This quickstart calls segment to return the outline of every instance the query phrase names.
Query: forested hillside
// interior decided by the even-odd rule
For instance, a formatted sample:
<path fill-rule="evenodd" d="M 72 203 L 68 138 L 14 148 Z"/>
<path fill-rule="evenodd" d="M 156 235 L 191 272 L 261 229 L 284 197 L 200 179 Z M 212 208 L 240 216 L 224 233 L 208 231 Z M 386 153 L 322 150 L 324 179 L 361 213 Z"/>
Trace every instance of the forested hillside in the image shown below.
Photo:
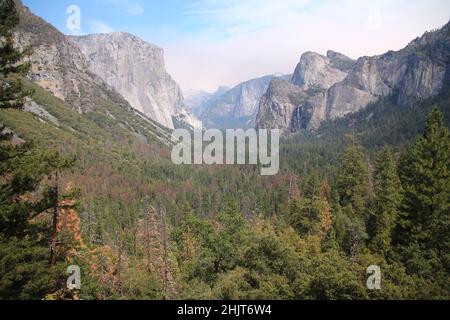
<path fill-rule="evenodd" d="M 273 176 L 260 176 L 258 166 L 175 166 L 170 159 L 170 132 L 113 97 L 107 97 L 90 112 L 81 112 L 69 101 L 64 101 L 27 78 L 29 49 L 15 46 L 13 30 L 19 24 L 13 0 L 0 0 L 0 208 L 0 299 L 450 299 L 450 194 L 449 81 L 439 96 L 413 105 L 398 107 L 388 99 L 380 101 L 355 114 L 325 123 L 315 132 L 300 132 L 282 139 L 280 174 Z M 81 266 L 81 290 L 69 290 L 66 285 L 68 265 Z M 381 290 L 367 290 L 367 267 L 378 265 L 382 272 Z M 34 104 L 42 107 L 45 112 L 30 112 Z"/>

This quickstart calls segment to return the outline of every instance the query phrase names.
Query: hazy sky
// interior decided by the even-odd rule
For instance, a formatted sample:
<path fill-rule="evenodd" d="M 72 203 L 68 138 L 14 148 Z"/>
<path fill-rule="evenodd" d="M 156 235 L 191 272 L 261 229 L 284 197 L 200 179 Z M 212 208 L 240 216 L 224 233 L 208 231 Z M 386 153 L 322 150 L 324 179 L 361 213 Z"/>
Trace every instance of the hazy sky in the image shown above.
<path fill-rule="evenodd" d="M 86 34 L 119 31 L 130 32 L 165 49 L 166 68 L 183 89 L 193 89 L 213 91 L 220 85 L 232 86 L 240 82 L 267 74 L 280 73 L 292 73 L 303 51 L 315 51 L 324 55 L 329 48 L 355 58 L 365 55 L 381 54 L 386 51 L 399 49 L 424 32 L 443 26 L 450 18 L 450 0 L 444 0 L 243 0 L 57 0 L 22 0 L 31 10 L 51 23 L 64 33 Z M 69 31 L 67 27 L 67 8 L 71 5 L 78 5 L 81 11 L 81 30 Z"/>

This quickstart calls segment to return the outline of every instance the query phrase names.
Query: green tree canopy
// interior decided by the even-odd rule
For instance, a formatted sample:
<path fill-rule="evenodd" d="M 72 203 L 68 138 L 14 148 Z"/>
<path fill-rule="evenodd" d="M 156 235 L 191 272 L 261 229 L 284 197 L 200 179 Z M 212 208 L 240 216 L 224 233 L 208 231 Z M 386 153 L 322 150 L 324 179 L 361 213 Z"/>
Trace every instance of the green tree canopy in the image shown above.
<path fill-rule="evenodd" d="M 19 16 L 14 0 L 0 0 L 0 88 L 0 108 L 22 108 L 26 97 L 30 93 L 25 90 L 19 76 L 24 76 L 29 70 L 31 65 L 30 62 L 23 62 L 24 59 L 31 54 L 31 47 L 24 50 L 17 49 L 14 42 L 14 37 L 13 33 L 14 29 L 19 23 Z"/>
<path fill-rule="evenodd" d="M 340 202 L 343 208 L 344 206 L 351 205 L 355 215 L 361 217 L 363 216 L 363 210 L 368 189 L 368 170 L 363 149 L 359 146 L 351 146 L 345 150 L 341 157 L 341 166 L 337 183 Z"/>
<path fill-rule="evenodd" d="M 371 247 L 374 251 L 386 254 L 391 246 L 391 241 L 392 233 L 397 221 L 399 208 L 402 196 L 400 180 L 397 171 L 396 164 L 391 151 L 390 147 L 385 147 L 378 154 L 375 161 L 374 186 L 375 199 L 374 200 L 373 225 L 373 237 L 371 241 Z"/>
<path fill-rule="evenodd" d="M 430 253 L 434 252 L 449 269 L 450 265 L 450 178 L 449 173 L 450 165 L 449 156 L 450 148 L 449 133 L 444 124 L 442 111 L 435 107 L 427 119 L 425 132 L 423 136 L 419 137 L 410 150 L 404 161 L 401 172 L 401 180 L 405 192 L 401 214 L 399 240 L 404 246 L 413 243 Z"/>

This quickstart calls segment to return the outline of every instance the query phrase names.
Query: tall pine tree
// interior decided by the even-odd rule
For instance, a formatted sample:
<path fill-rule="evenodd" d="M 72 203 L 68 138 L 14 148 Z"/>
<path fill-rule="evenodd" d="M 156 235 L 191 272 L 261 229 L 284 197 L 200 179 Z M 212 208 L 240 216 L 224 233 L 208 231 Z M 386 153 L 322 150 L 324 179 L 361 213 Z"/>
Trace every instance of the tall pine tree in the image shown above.
<path fill-rule="evenodd" d="M 54 152 L 41 152 L 34 148 L 31 143 L 22 143 L 16 144 L 11 141 L 12 134 L 0 134 L 0 299 L 38 299 L 44 297 L 52 287 L 54 278 L 50 271 L 49 264 L 49 226 L 40 216 L 51 208 L 56 208 L 58 203 L 57 188 L 54 183 L 42 183 L 46 176 L 50 181 L 54 172 L 69 164 L 60 160 L 58 153 Z M 22 86 L 20 80 L 14 80 L 15 75 L 26 72 L 29 67 L 29 63 L 20 63 L 25 53 L 14 49 L 13 30 L 18 23 L 19 17 L 13 0 L 0 0 L 0 108 L 21 108 L 28 93 Z M 0 125 L 0 131 L 4 131 L 4 125 Z"/>
<path fill-rule="evenodd" d="M 404 245 L 413 244 L 428 254 L 437 255 L 443 264 L 450 270 L 450 174 L 450 151 L 449 130 L 445 127 L 443 114 L 438 108 L 434 108 L 428 117 L 424 135 L 418 138 L 410 150 L 403 164 L 401 172 L 401 180 L 405 193 L 402 208 L 398 240 Z"/>
<path fill-rule="evenodd" d="M 20 76 L 25 75 L 29 70 L 31 65 L 30 62 L 23 62 L 24 58 L 28 57 L 31 53 L 31 48 L 29 47 L 24 50 L 17 49 L 14 42 L 14 37 L 13 33 L 14 29 L 19 23 L 19 15 L 14 0 L 0 0 L 0 108 L 22 108 L 25 98 L 30 92 L 24 89 Z"/>
<path fill-rule="evenodd" d="M 397 173 L 396 164 L 390 148 L 386 147 L 377 155 L 375 162 L 374 183 L 374 189 L 375 197 L 374 202 L 373 225 L 373 237 L 371 241 L 371 247 L 374 251 L 386 254 L 391 246 L 391 236 L 397 220 L 402 194 L 400 180 Z"/>
<path fill-rule="evenodd" d="M 365 159 L 363 149 L 359 146 L 353 145 L 346 149 L 341 157 L 341 166 L 337 183 L 340 202 L 343 208 L 351 204 L 351 206 L 355 215 L 359 217 L 363 217 L 363 213 L 366 197 L 368 190 L 368 168 Z"/>

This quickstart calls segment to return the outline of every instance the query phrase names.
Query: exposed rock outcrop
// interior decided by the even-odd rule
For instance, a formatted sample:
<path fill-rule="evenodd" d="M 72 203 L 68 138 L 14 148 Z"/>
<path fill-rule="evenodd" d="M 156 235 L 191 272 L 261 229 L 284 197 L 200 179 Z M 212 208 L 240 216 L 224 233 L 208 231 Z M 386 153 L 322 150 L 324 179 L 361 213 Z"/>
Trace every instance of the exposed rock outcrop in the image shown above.
<path fill-rule="evenodd" d="M 279 77 L 271 74 L 263 77 L 250 80 L 242 83 L 220 94 L 215 94 L 211 97 L 203 102 L 199 109 L 202 111 L 201 118 L 205 127 L 214 128 L 245 128 L 254 127 L 260 99 L 267 90 L 272 79 Z M 286 78 L 286 76 L 279 75 L 280 78 Z"/>
<path fill-rule="evenodd" d="M 186 119 L 193 118 L 185 108 L 182 92 L 178 85 L 165 70 L 164 54 L 162 49 L 152 44 L 146 42 L 133 35 L 122 32 L 91 35 L 85 36 L 69 37 L 80 49 L 88 61 L 89 69 L 101 78 L 125 98 L 131 106 L 161 124 L 169 128 L 174 128 L 172 117 L 183 113 Z"/>
<path fill-rule="evenodd" d="M 306 91 L 311 90 L 324 89 L 328 89 L 334 84 L 343 80 L 348 74 L 344 69 L 339 68 L 339 65 L 335 63 L 329 58 L 313 52 L 308 52 L 302 55 L 300 62 L 296 68 L 292 80 L 293 83 L 301 87 Z"/>
<path fill-rule="evenodd" d="M 47 22 L 33 14 L 18 1 L 20 16 L 20 23 L 15 33 L 18 46 L 24 48 L 31 45 L 33 49 L 33 53 L 31 57 L 32 69 L 29 76 L 31 80 L 71 106 L 80 113 L 88 113 L 94 111 L 99 107 L 112 103 L 126 109 L 130 106 L 162 125 L 169 128 L 173 128 L 172 116 L 190 120 L 198 126 L 200 122 L 188 111 L 184 107 L 183 97 L 180 88 L 165 70 L 162 49 L 147 43 L 129 34 L 119 33 L 81 37 L 75 37 L 65 36 Z"/>
<path fill-rule="evenodd" d="M 153 136 L 163 143 L 170 144 L 170 134 L 167 129 L 140 112 L 132 108 L 127 101 L 100 77 L 90 71 L 89 64 L 81 50 L 70 40 L 49 23 L 31 13 L 29 9 L 22 5 L 21 1 L 16 0 L 18 11 L 20 15 L 20 23 L 15 31 L 16 45 L 23 48 L 31 45 L 33 50 L 31 57 L 32 67 L 28 77 L 32 81 L 50 93 L 81 114 L 86 114 L 96 120 L 98 125 L 108 130 L 120 126 L 131 134 Z M 24 109 L 35 114 L 42 120 L 56 126 L 62 125 L 58 115 L 52 114 L 45 104 L 39 105 L 29 100 Z M 102 121 L 107 118 L 110 121 Z"/>
<path fill-rule="evenodd" d="M 0 140 L 9 140 L 9 142 L 13 145 L 19 145 L 25 143 L 25 140 L 21 138 L 11 129 L 7 127 L 2 123 L 0 123 Z"/>
<path fill-rule="evenodd" d="M 338 118 L 366 107 L 369 103 L 374 102 L 383 97 L 391 97 L 394 102 L 399 105 L 404 105 L 439 94 L 449 71 L 450 55 L 450 24 L 446 24 L 442 29 L 427 33 L 411 42 L 406 48 L 396 52 L 391 51 L 379 56 L 359 58 L 356 62 L 341 54 L 329 50 L 326 57 L 314 53 L 308 52 L 302 55 L 300 62 L 295 71 L 292 82 L 298 87 L 286 90 L 286 84 L 277 81 L 273 81 L 268 91 L 260 103 L 256 126 L 260 128 L 279 128 L 289 132 L 295 131 L 301 128 L 313 130 L 318 128 L 323 121 Z M 271 108 L 279 109 L 279 101 L 289 101 L 288 96 L 280 97 L 283 92 L 288 95 L 292 92 L 302 92 L 304 98 L 297 104 L 286 109 L 287 114 L 281 114 Z M 281 118 L 273 118 L 277 113 Z M 274 91 L 279 94 L 273 95 Z"/>
<path fill-rule="evenodd" d="M 34 114 L 40 118 L 42 122 L 43 121 L 49 122 L 58 127 L 60 126 L 59 120 L 54 116 L 49 113 L 44 107 L 38 104 L 34 101 L 30 100 L 25 103 L 23 107 L 23 110 Z"/>
<path fill-rule="evenodd" d="M 93 111 L 100 99 L 115 96 L 116 99 L 121 100 L 120 96 L 106 87 L 103 81 L 94 74 L 89 71 L 87 63 L 83 55 L 77 47 L 55 28 L 40 18 L 31 13 L 28 8 L 21 6 L 19 2 L 20 23 L 16 31 L 16 41 L 19 46 L 23 48 L 31 45 L 33 49 L 33 53 L 30 58 L 32 63 L 32 69 L 30 73 L 30 79 L 62 100 L 67 102 L 80 113 Z"/>
<path fill-rule="evenodd" d="M 307 96 L 300 87 L 281 79 L 276 78 L 271 81 L 267 92 L 261 97 L 260 104 L 260 109 L 257 115 L 256 122 L 258 129 L 267 128 L 293 131 L 301 127 L 302 121 L 302 110 L 300 106 L 304 104 Z"/>

